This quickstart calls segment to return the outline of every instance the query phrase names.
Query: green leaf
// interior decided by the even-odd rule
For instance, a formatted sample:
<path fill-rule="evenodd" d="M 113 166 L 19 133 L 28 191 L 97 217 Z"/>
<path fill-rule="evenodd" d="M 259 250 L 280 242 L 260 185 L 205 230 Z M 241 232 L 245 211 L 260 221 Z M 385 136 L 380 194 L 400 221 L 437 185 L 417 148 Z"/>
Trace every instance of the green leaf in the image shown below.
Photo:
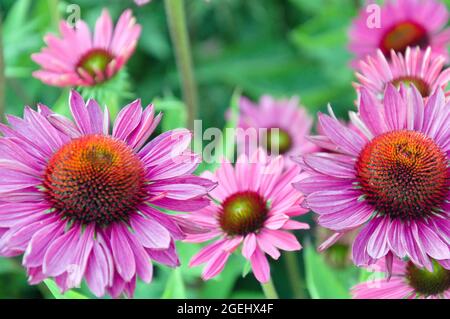
<path fill-rule="evenodd" d="M 238 88 L 236 88 L 233 93 L 230 103 L 230 107 L 229 118 L 226 123 L 222 132 L 222 138 L 218 142 L 215 149 L 215 153 L 210 160 L 210 162 L 208 163 L 203 162 L 198 170 L 199 173 L 205 170 L 214 171 L 219 167 L 222 159 L 225 158 L 233 162 L 235 147 L 235 129 L 237 125 L 239 109 L 239 100 L 241 96 L 241 90 Z M 197 140 L 195 145 L 202 145 L 202 141 Z M 196 138 L 202 138 L 202 133 L 200 136 L 196 136 Z M 201 150 L 195 150 L 200 152 Z"/>
<path fill-rule="evenodd" d="M 161 126 L 162 131 L 166 131 L 178 128 L 186 127 L 187 117 L 187 112 L 184 103 L 174 98 L 170 97 L 171 98 L 160 99 L 156 99 L 152 102 L 157 112 L 162 112 L 163 116 Z"/>
<path fill-rule="evenodd" d="M 110 79 L 100 84 L 90 87 L 78 87 L 79 90 L 84 99 L 94 99 L 102 106 L 106 105 L 108 108 L 112 119 L 114 119 L 123 105 L 121 105 L 122 100 L 127 99 L 127 105 L 134 96 L 132 92 L 127 71 L 123 69 Z"/>
<path fill-rule="evenodd" d="M 174 268 L 167 282 L 165 289 L 161 298 L 164 299 L 185 299 L 186 297 L 186 292 L 184 283 L 183 278 L 181 272 L 179 268 Z"/>
<path fill-rule="evenodd" d="M 349 291 L 337 278 L 334 270 L 329 267 L 324 260 L 323 256 L 318 254 L 312 244 L 310 244 L 305 247 L 304 252 L 306 279 L 306 284 L 310 294 L 313 299 L 346 299 L 350 297 Z"/>
<path fill-rule="evenodd" d="M 69 97 L 70 89 L 66 89 L 68 88 L 62 90 L 60 95 L 56 101 L 53 106 L 53 110 L 58 114 L 63 115 L 69 118 L 73 117 L 72 116 L 70 111 L 69 102 Z"/>
<path fill-rule="evenodd" d="M 228 298 L 231 294 L 238 278 L 241 276 L 244 265 L 244 261 L 243 257 L 237 254 L 230 255 L 230 257 L 224 270 L 216 277 L 212 279 L 205 282 L 202 290 L 200 294 L 200 298 L 217 298 L 219 299 Z"/>
<path fill-rule="evenodd" d="M 247 260 L 243 268 L 242 277 L 245 278 L 252 270 L 250 261 Z"/>
<path fill-rule="evenodd" d="M 70 290 L 63 294 L 59 291 L 59 289 L 54 281 L 49 279 L 45 279 L 44 282 L 55 299 L 88 299 L 87 297 L 75 291 L 71 290 Z"/>

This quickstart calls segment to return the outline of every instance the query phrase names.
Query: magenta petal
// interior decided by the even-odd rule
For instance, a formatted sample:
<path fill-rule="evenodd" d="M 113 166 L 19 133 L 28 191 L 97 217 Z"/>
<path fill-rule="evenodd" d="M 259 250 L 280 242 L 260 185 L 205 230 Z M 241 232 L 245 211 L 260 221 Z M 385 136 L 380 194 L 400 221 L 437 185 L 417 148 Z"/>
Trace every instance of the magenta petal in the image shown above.
<path fill-rule="evenodd" d="M 168 231 L 160 224 L 154 220 L 150 218 L 144 218 L 138 215 L 134 215 L 130 220 L 131 226 L 134 230 L 135 236 L 143 246 L 148 248 L 155 249 L 166 249 L 170 246 L 171 237 Z"/>
<path fill-rule="evenodd" d="M 352 250 L 352 257 L 355 265 L 360 266 L 365 266 L 369 265 L 372 260 L 367 252 L 367 244 L 370 237 L 374 230 L 377 226 L 379 221 L 377 219 L 373 219 L 366 225 L 362 229 L 358 235 L 355 239 L 353 243 Z"/>
<path fill-rule="evenodd" d="M 55 240 L 53 242 L 49 247 L 46 252 L 44 257 L 43 268 L 43 272 L 48 276 L 56 276 L 60 275 L 69 270 L 69 266 L 73 263 L 74 255 L 80 235 L 80 228 L 78 227 L 74 227 L 64 234 Z"/>
<path fill-rule="evenodd" d="M 112 20 L 109 14 L 108 10 L 104 9 L 100 17 L 97 21 L 95 26 L 94 39 L 94 45 L 105 49 L 109 49 L 110 44 L 112 36 L 113 28 Z"/>
<path fill-rule="evenodd" d="M 153 274 L 153 267 L 151 262 L 150 257 L 147 252 L 141 244 L 137 240 L 132 234 L 128 234 L 130 246 L 134 253 L 136 264 L 136 273 L 144 282 L 149 283 L 151 282 Z"/>
<path fill-rule="evenodd" d="M 228 259 L 231 254 L 228 252 L 224 251 L 220 251 L 215 253 L 212 257 L 207 263 L 202 273 L 202 277 L 204 280 L 208 280 L 218 275 L 223 269 Z"/>
<path fill-rule="evenodd" d="M 321 176 L 314 176 L 305 178 L 293 184 L 294 187 L 300 191 L 305 194 L 310 194 L 319 191 L 327 190 L 330 191 L 337 191 L 345 189 L 351 189 L 353 185 L 351 180 L 347 180 L 339 179 L 328 176 L 324 176 L 320 175 Z"/>
<path fill-rule="evenodd" d="M 131 280 L 135 276 L 136 270 L 136 265 L 133 252 L 128 241 L 127 234 L 128 230 L 121 225 L 118 224 L 111 228 L 111 248 L 113 256 L 117 271 L 123 279 L 127 282 Z"/>
<path fill-rule="evenodd" d="M 269 255 L 272 258 L 276 260 L 281 256 L 280 252 L 273 244 L 270 237 L 260 235 L 259 233 L 257 237 L 256 236 L 257 242 L 257 248 L 254 250 L 260 249 L 265 253 Z"/>
<path fill-rule="evenodd" d="M 256 238 L 255 234 L 251 233 L 244 238 L 243 248 L 242 249 L 242 254 L 246 259 L 250 259 L 256 248 Z"/>
<path fill-rule="evenodd" d="M 142 112 L 141 101 L 138 99 L 127 105 L 121 110 L 117 116 L 113 129 L 112 135 L 117 138 L 126 141 L 127 138 L 138 125 L 141 119 Z"/>
<path fill-rule="evenodd" d="M 418 231 L 421 241 L 426 252 L 432 258 L 440 260 L 445 259 L 450 259 L 450 250 L 448 245 L 437 235 L 435 230 L 432 229 L 427 225 L 423 222 L 419 222 L 418 225 Z"/>
<path fill-rule="evenodd" d="M 23 264 L 27 267 L 37 267 L 43 264 L 44 257 L 47 249 L 53 241 L 54 242 L 55 238 L 60 236 L 62 232 L 64 227 L 64 223 L 59 223 L 55 222 L 44 227 L 33 235 L 29 244 L 25 252 L 23 259 Z"/>
<path fill-rule="evenodd" d="M 168 249 L 164 250 L 157 249 L 159 250 L 146 249 L 151 258 L 152 259 L 159 263 L 172 267 L 176 267 L 180 265 L 180 263 L 176 250 L 175 245 L 173 240 L 172 240 Z"/>
<path fill-rule="evenodd" d="M 367 251 L 370 256 L 375 259 L 379 259 L 383 257 L 388 253 L 389 249 L 387 244 L 388 240 L 388 232 L 390 225 L 389 218 L 383 218 L 377 223 L 377 227 L 373 231 L 369 240 L 367 244 Z"/>
<path fill-rule="evenodd" d="M 89 115 L 90 121 L 90 132 L 93 134 L 102 134 L 103 132 L 103 120 L 104 116 L 99 105 L 95 100 L 91 99 L 89 99 L 86 104 L 87 111 Z"/>
<path fill-rule="evenodd" d="M 89 115 L 87 110 L 83 99 L 80 94 L 76 90 L 72 90 L 70 94 L 69 101 L 70 109 L 76 123 L 80 131 L 85 134 L 89 134 L 91 131 L 91 125 Z"/>
<path fill-rule="evenodd" d="M 267 283 L 270 279 L 270 269 L 268 261 L 265 255 L 258 249 L 256 249 L 253 254 L 250 260 L 252 267 L 253 272 L 257 280 L 262 283 Z"/>
<path fill-rule="evenodd" d="M 295 236 L 289 232 L 278 230 L 263 229 L 259 236 L 263 237 L 272 243 L 276 247 L 283 250 L 292 251 L 301 249 L 301 246 Z"/>
<path fill-rule="evenodd" d="M 404 129 L 407 127 L 406 108 L 404 107 L 405 103 L 400 95 L 398 91 L 392 84 L 388 84 L 385 91 L 384 104 L 384 108 L 386 120 L 388 126 L 392 131 Z"/>
<path fill-rule="evenodd" d="M 334 119 L 327 115 L 319 114 L 319 119 L 321 127 L 330 140 L 340 148 L 341 150 L 350 155 L 357 156 L 366 143 L 360 136 L 350 129 L 341 124 L 338 120 Z"/>
<path fill-rule="evenodd" d="M 368 92 L 367 88 L 361 87 L 361 95 L 359 107 L 359 112 L 361 117 L 363 121 L 373 134 L 376 135 L 382 134 L 388 130 L 384 116 L 384 111 L 379 104 L 380 104 L 374 96 Z M 373 110 L 378 108 L 378 110 L 376 111 Z"/>
<path fill-rule="evenodd" d="M 65 117 L 61 115 L 57 114 L 52 114 L 52 115 L 48 117 L 49 122 L 62 132 L 72 138 L 76 138 L 80 137 L 82 133 L 80 131 L 74 123 Z"/>
<path fill-rule="evenodd" d="M 211 259 L 215 252 L 220 249 L 224 242 L 224 239 L 222 239 L 217 241 L 202 248 L 197 254 L 192 257 L 189 263 L 189 266 L 192 267 L 197 266 L 206 262 Z"/>
<path fill-rule="evenodd" d="M 310 167 L 316 171 L 320 173 L 338 178 L 347 179 L 355 179 L 355 171 L 350 161 L 346 163 L 339 162 L 331 158 L 329 158 L 315 154 L 304 155 L 304 162 Z"/>
<path fill-rule="evenodd" d="M 104 296 L 106 288 L 109 284 L 110 279 L 112 275 L 111 271 L 112 260 L 109 260 L 108 255 L 105 250 L 108 249 L 103 245 L 96 241 L 95 240 L 93 247 L 92 252 L 89 259 L 85 275 L 87 284 L 93 293 L 98 297 Z"/>
<path fill-rule="evenodd" d="M 357 199 L 362 195 L 360 191 L 348 189 L 343 189 L 338 191 L 321 191 L 315 192 L 311 194 L 306 198 L 306 202 L 307 206 L 317 213 L 320 214 L 330 214 L 334 213 L 348 209 L 354 209 L 362 205 Z"/>
<path fill-rule="evenodd" d="M 142 213 L 148 215 L 157 222 L 169 231 L 172 237 L 177 240 L 182 240 L 185 236 L 181 226 L 179 226 L 178 221 L 178 216 L 169 215 L 159 211 L 147 205 L 138 208 Z"/>
<path fill-rule="evenodd" d="M 178 129 L 166 132 L 160 135 L 154 139 L 143 148 L 140 152 L 143 161 L 147 164 L 152 166 L 160 164 L 164 162 L 168 162 L 172 161 L 177 160 L 179 155 L 187 149 L 191 142 L 191 134 L 188 130 L 184 129 Z"/>
<path fill-rule="evenodd" d="M 271 216 L 266 220 L 264 225 L 266 228 L 274 230 L 282 228 L 289 219 L 289 216 L 282 214 L 278 214 Z"/>
<path fill-rule="evenodd" d="M 76 254 L 74 259 L 73 264 L 68 270 L 67 275 L 67 284 L 69 288 L 79 287 L 84 276 L 89 257 L 91 253 L 93 245 L 94 239 L 94 231 L 95 225 L 89 225 L 83 230 L 76 249 Z"/>

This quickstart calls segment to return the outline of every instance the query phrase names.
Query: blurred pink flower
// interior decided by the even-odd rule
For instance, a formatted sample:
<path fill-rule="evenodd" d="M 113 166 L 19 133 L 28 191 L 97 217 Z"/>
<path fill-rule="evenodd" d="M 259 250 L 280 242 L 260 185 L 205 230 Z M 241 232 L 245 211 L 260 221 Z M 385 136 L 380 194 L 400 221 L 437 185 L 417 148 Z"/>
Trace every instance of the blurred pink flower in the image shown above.
<path fill-rule="evenodd" d="M 291 157 L 316 151 L 317 147 L 306 138 L 310 134 L 313 123 L 312 117 L 308 115 L 306 109 L 299 106 L 299 98 L 283 99 L 277 100 L 270 96 L 264 95 L 257 104 L 242 96 L 239 102 L 239 108 L 240 112 L 237 126 L 245 131 L 238 131 L 237 137 L 238 141 L 238 152 L 248 155 L 252 152 L 246 132 L 250 129 L 254 129 L 255 135 L 255 148 L 257 148 L 257 143 L 264 147 L 270 156 L 271 151 L 278 151 L 279 155 L 283 155 L 286 168 L 295 164 L 292 162 Z M 267 129 L 266 135 L 260 136 L 261 129 Z"/>
<path fill-rule="evenodd" d="M 438 88 L 445 89 L 450 79 L 450 69 L 444 69 L 445 63 L 445 58 L 440 55 L 431 56 L 431 48 L 429 47 L 424 51 L 417 47 L 414 50 L 408 47 L 404 55 L 400 53 L 391 52 L 389 61 L 378 49 L 376 56 L 370 56 L 359 62 L 359 67 L 356 76 L 360 82 L 353 84 L 358 91 L 362 85 L 378 97 L 382 98 L 387 84 L 391 83 L 397 87 L 402 83 L 406 85 L 414 84 L 424 98 L 428 97 L 431 94 Z"/>
<path fill-rule="evenodd" d="M 350 41 L 349 48 L 356 56 L 356 60 L 367 57 L 365 55 L 374 55 L 379 48 L 388 59 L 392 49 L 397 53 L 405 53 L 407 47 L 413 47 L 418 46 L 423 49 L 430 46 L 433 54 L 439 54 L 448 59 L 447 45 L 450 39 L 450 29 L 446 28 L 448 20 L 448 12 L 445 5 L 436 0 L 389 0 L 381 7 L 379 20 L 380 26 L 372 25 L 372 16 L 374 13 L 365 6 L 361 10 L 358 18 L 354 20 L 349 33 Z"/>
<path fill-rule="evenodd" d="M 96 23 L 95 30 L 93 36 L 84 21 L 78 21 L 73 29 L 66 21 L 61 21 L 60 25 L 61 39 L 51 34 L 45 37 L 46 46 L 40 53 L 32 54 L 32 59 L 43 68 L 32 75 L 47 84 L 61 87 L 68 86 L 93 86 L 112 78 L 126 63 L 134 51 L 141 31 L 141 26 L 135 23 L 135 19 L 132 15 L 131 10 L 126 10 L 120 17 L 114 29 L 111 18 L 106 8 Z"/>
<path fill-rule="evenodd" d="M 205 229 L 203 233 L 188 234 L 185 240 L 194 243 L 199 243 L 215 239 L 190 260 L 190 267 L 206 263 L 202 275 L 205 281 L 218 275 L 223 269 L 231 254 L 242 245 L 242 254 L 251 264 L 254 274 L 258 281 L 265 283 L 270 279 L 270 268 L 265 253 L 276 259 L 280 258 L 280 250 L 294 251 L 302 248 L 294 235 L 286 230 L 309 229 L 309 225 L 290 219 L 293 217 L 305 214 L 307 211 L 300 206 L 303 200 L 303 195 L 294 189 L 291 184 L 299 172 L 299 168 L 294 166 L 285 171 L 282 156 L 269 159 L 263 151 L 259 149 L 250 159 L 244 155 L 240 156 L 234 168 L 229 162 L 224 161 L 221 166 L 215 173 L 205 172 L 204 177 L 216 181 L 219 185 L 209 193 L 214 201 L 207 207 L 183 217 L 192 224 Z"/>
<path fill-rule="evenodd" d="M 138 276 L 147 283 L 152 280 L 152 260 L 173 267 L 180 265 L 173 241 L 184 238 L 185 224 L 176 216 L 163 213 L 161 209 L 187 212 L 200 209 L 210 203 L 205 193 L 215 184 L 211 181 L 192 175 L 201 159 L 189 151 L 191 133 L 183 129 L 165 132 L 144 145 L 160 121 L 161 115 L 155 116 L 152 104 L 143 109 L 139 99 L 124 107 L 118 115 L 111 133 L 108 109 L 102 111 L 96 101 L 90 99 L 86 104 L 78 93 L 71 91 L 70 108 L 75 122 L 52 112 L 47 106 L 39 105 L 38 112 L 26 107 L 24 119 L 8 115 L 9 127 L 1 123 L 0 130 L 4 135 L 0 140 L 0 200 L 0 256 L 14 256 L 24 253 L 23 262 L 32 285 L 52 276 L 62 292 L 80 285 L 84 277 L 95 296 L 102 296 L 107 292 L 115 298 L 122 293 L 132 297 Z"/>

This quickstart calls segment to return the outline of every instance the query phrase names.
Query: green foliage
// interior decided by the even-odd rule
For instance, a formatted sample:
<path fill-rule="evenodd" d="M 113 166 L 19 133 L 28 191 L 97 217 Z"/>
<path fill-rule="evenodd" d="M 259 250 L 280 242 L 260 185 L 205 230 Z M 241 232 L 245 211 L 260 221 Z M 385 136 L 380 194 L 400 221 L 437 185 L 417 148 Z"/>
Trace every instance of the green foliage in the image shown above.
<path fill-rule="evenodd" d="M 45 279 L 44 282 L 54 299 L 88 299 L 85 296 L 75 291 L 71 290 L 70 290 L 63 294 L 59 291 L 59 289 L 54 281 L 49 279 Z"/>
<path fill-rule="evenodd" d="M 306 276 L 306 282 L 308 290 L 312 298 L 317 299 L 325 298 L 326 299 L 344 299 L 349 297 L 348 287 L 347 286 L 351 280 L 340 281 L 336 274 L 337 270 L 332 268 L 326 264 L 323 255 L 319 255 L 311 244 L 309 244 L 304 249 L 305 266 Z M 345 279 L 350 279 L 346 273 Z"/>

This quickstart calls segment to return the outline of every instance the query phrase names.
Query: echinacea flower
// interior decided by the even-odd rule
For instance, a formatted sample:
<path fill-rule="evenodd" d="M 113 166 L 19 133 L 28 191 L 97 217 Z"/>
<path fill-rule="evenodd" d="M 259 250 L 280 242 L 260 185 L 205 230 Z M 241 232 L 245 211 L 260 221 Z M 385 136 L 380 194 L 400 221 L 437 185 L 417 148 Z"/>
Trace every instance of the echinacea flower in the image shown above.
<path fill-rule="evenodd" d="M 47 45 L 41 52 L 32 55 L 32 59 L 43 68 L 34 72 L 33 76 L 50 85 L 62 87 L 69 86 L 93 86 L 112 78 L 126 63 L 134 51 L 142 28 L 136 23 L 130 9 L 123 12 L 114 29 L 109 12 L 105 9 L 97 21 L 93 35 L 84 21 L 79 20 L 73 28 L 65 21 L 61 21 L 60 25 L 61 39 L 51 33 L 44 38 Z"/>
<path fill-rule="evenodd" d="M 449 164 L 450 144 L 450 106 L 445 101 L 443 92 L 439 89 L 429 97 L 425 105 L 422 97 L 414 86 L 407 88 L 401 85 L 400 92 L 392 84 L 388 84 L 381 108 L 375 97 L 366 88 L 361 88 L 359 114 L 350 113 L 351 120 L 364 137 L 345 126 L 332 116 L 320 114 L 319 120 L 325 136 L 312 137 L 320 146 L 332 152 L 309 154 L 297 160 L 308 174 L 295 186 L 306 195 L 305 205 L 319 215 L 318 221 L 321 226 L 331 229 L 336 233 L 320 248 L 325 249 L 349 231 L 358 229 L 358 234 L 353 244 L 352 253 L 354 263 L 359 266 L 369 265 L 384 257 L 391 261 L 393 256 L 408 258 L 417 266 L 432 269 L 431 257 L 443 264 L 450 258 L 450 192 L 449 188 L 450 172 Z"/>
<path fill-rule="evenodd" d="M 352 288 L 352 294 L 354 299 L 450 299 L 450 270 L 444 268 L 436 262 L 433 262 L 433 272 L 419 268 L 410 262 L 406 262 L 396 258 L 393 262 L 391 272 L 393 277 L 387 278 L 378 278 L 361 283 Z M 385 262 L 379 262 L 371 268 L 370 271 L 375 271 L 388 272 Z"/>
<path fill-rule="evenodd" d="M 84 277 L 95 296 L 102 296 L 107 292 L 116 298 L 122 293 L 132 297 L 137 277 L 148 283 L 152 278 L 152 260 L 174 267 L 180 265 L 173 240 L 183 239 L 185 226 L 176 216 L 165 213 L 160 209 L 188 212 L 202 208 L 210 202 L 205 193 L 214 185 L 211 181 L 191 175 L 201 161 L 189 149 L 191 133 L 183 128 L 165 132 L 144 145 L 160 121 L 160 114 L 155 117 L 153 105 L 142 109 L 140 99 L 123 108 L 117 117 L 111 133 L 108 109 L 102 111 L 95 100 L 89 100 L 86 104 L 77 92 L 72 91 L 69 103 L 74 122 L 53 112 L 42 104 L 36 112 L 27 106 L 23 119 L 8 115 L 9 126 L 1 124 L 0 129 L 4 136 L 0 140 L 0 172 L 2 179 L 0 186 L 0 228 L 8 228 L 0 240 L 0 254 L 6 256 L 18 255 L 24 252 L 23 262 L 32 285 L 52 276 L 62 291 L 79 286 Z"/>
<path fill-rule="evenodd" d="M 311 152 L 317 149 L 315 145 L 307 140 L 306 136 L 310 133 L 312 127 L 313 121 L 304 108 L 299 106 L 299 101 L 298 97 L 277 100 L 270 96 L 266 95 L 261 97 L 260 101 L 256 104 L 243 96 L 239 102 L 239 118 L 237 134 L 238 144 L 238 152 L 248 155 L 253 152 L 260 146 L 264 148 L 268 154 L 283 155 L 285 158 L 285 164 L 287 167 L 295 164 L 291 160 L 291 156 L 296 156 Z"/>
<path fill-rule="evenodd" d="M 185 216 L 186 220 L 197 226 L 206 230 L 202 233 L 194 234 L 188 234 L 185 240 L 189 242 L 198 243 L 214 240 L 193 257 L 190 262 L 191 267 L 206 263 L 201 277 L 205 280 L 211 279 L 221 273 L 230 255 L 242 245 L 242 256 L 250 261 L 253 272 L 258 281 L 264 283 L 270 280 L 270 269 L 266 254 L 277 260 L 280 255 L 280 250 L 292 251 L 302 249 L 295 236 L 287 231 L 297 229 L 308 229 L 309 225 L 290 219 L 308 212 L 300 206 L 304 196 L 290 185 L 299 172 L 299 168 L 294 166 L 287 170 L 283 169 L 283 157 L 279 156 L 273 159 L 268 158 L 263 150 L 258 150 L 249 159 L 245 154 L 239 157 L 235 167 L 225 160 L 215 173 L 205 172 L 204 177 L 216 181 L 219 185 L 209 193 L 214 200 L 209 206 Z"/>
<path fill-rule="evenodd" d="M 450 79 L 450 68 L 443 69 L 445 64 L 445 58 L 440 55 L 431 56 L 431 48 L 429 47 L 424 51 L 417 47 L 414 50 L 408 47 L 404 55 L 400 53 L 395 53 L 392 49 L 389 60 L 378 50 L 376 56 L 368 56 L 365 60 L 361 60 L 359 64 L 359 72 L 356 73 L 359 83 L 354 84 L 358 91 L 362 85 L 379 97 L 382 98 L 386 86 L 389 82 L 398 88 L 402 83 L 406 85 L 414 84 L 424 98 L 428 97 L 432 93 L 438 88 L 445 89 Z"/>
<path fill-rule="evenodd" d="M 436 0 L 389 0 L 379 9 L 379 17 L 374 16 L 378 11 L 367 10 L 367 6 L 362 8 L 358 18 L 354 21 L 349 33 L 350 39 L 349 49 L 356 55 L 357 60 L 376 53 L 379 48 L 388 59 L 392 49 L 398 53 L 405 53 L 407 48 L 418 46 L 423 49 L 431 47 L 433 54 L 443 55 L 446 59 L 448 58 L 447 45 L 450 39 L 450 29 L 444 29 L 448 21 L 448 12 L 445 5 Z"/>

